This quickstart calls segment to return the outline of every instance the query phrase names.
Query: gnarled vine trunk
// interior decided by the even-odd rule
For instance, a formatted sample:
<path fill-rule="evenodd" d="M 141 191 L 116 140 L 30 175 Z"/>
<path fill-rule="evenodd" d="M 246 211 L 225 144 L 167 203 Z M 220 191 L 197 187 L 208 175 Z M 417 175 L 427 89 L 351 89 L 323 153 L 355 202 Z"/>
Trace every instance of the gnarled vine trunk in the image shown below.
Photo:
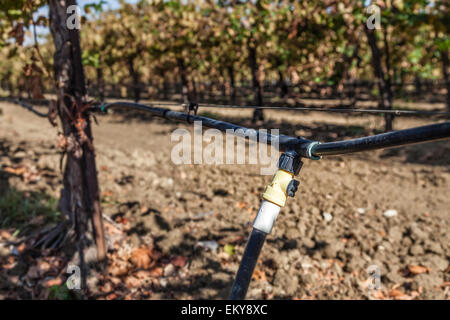
<path fill-rule="evenodd" d="M 49 0 L 50 16 L 50 27 L 55 46 L 54 65 L 54 74 L 57 85 L 57 109 L 61 123 L 67 147 L 67 156 L 64 170 L 63 187 L 61 192 L 60 207 L 61 211 L 67 215 L 76 233 L 78 255 L 75 259 L 81 269 L 82 279 L 84 286 L 87 273 L 87 267 L 89 263 L 101 261 L 106 259 L 106 249 L 103 228 L 99 189 L 90 120 L 88 114 L 81 109 L 86 103 L 86 91 L 80 44 L 79 33 L 77 29 L 69 30 L 67 26 L 67 8 L 72 5 L 76 5 L 76 0 Z"/>

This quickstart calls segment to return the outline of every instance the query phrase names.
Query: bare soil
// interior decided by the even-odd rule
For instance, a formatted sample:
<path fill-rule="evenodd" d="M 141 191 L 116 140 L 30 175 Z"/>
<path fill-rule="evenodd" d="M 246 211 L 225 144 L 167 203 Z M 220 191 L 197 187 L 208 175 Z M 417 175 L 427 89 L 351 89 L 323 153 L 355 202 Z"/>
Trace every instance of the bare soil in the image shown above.
<path fill-rule="evenodd" d="M 450 299 L 450 232 L 450 140 L 394 149 L 327 158 L 320 161 L 306 160 L 299 177 L 300 185 L 296 198 L 289 199 L 263 249 L 247 296 L 251 299 Z M 98 117 L 99 125 L 94 126 L 95 147 L 108 237 L 110 262 L 106 274 L 91 280 L 91 299 L 225 299 L 228 295 L 265 187 L 270 182 L 271 176 L 261 176 L 259 165 L 174 165 L 170 157 L 172 149 L 171 134 L 176 128 L 192 129 L 186 125 L 153 118 L 143 114 L 127 112 Z M 12 189 L 19 190 L 26 197 L 31 193 L 43 193 L 58 199 L 61 186 L 60 153 L 56 147 L 57 129 L 51 127 L 48 121 L 14 105 L 2 103 L 0 121 L 0 197 Z M 3 239 L 0 249 L 0 298 L 48 298 L 48 288 L 64 281 L 64 269 L 49 271 L 41 266 L 45 263 L 63 265 L 66 259 L 58 253 L 48 251 L 42 256 L 35 255 L 19 268 L 21 247 L 9 244 L 14 228 L 2 230 Z M 279 128 L 282 133 L 326 141 L 355 137 L 380 132 L 383 125 L 383 118 L 373 116 L 265 111 L 267 121 L 260 127 Z M 205 114 L 247 125 L 252 111 L 201 109 Z M 393 122 L 396 129 L 407 128 L 444 119 L 398 118 Z M 379 268 L 381 283 L 380 290 L 370 290 L 367 268 L 374 265 Z M 396 216 L 385 216 L 386 210 L 396 210 Z M 204 247 L 208 245 L 218 244 L 214 251 Z M 25 168 L 26 173 L 10 169 Z"/>

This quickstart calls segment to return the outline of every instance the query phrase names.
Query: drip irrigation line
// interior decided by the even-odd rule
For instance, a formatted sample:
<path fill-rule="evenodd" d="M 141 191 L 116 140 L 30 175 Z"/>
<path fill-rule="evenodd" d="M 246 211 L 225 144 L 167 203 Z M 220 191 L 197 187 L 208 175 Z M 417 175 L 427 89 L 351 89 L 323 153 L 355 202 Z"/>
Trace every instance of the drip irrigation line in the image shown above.
<path fill-rule="evenodd" d="M 267 133 L 267 130 L 254 130 L 231 123 L 213 119 L 206 117 L 175 111 L 169 109 L 153 107 L 140 104 L 124 102 L 118 102 L 95 107 L 95 111 L 105 112 L 111 108 L 119 107 L 132 108 L 148 112 L 158 117 L 190 123 L 197 121 L 201 121 L 204 126 L 227 132 L 263 143 L 269 144 L 278 143 L 279 151 L 285 151 L 294 150 L 302 157 L 317 160 L 323 156 L 344 154 L 392 147 L 450 138 L 450 122 L 439 123 L 418 127 L 390 132 L 376 135 L 341 141 L 321 143 L 300 137 L 297 138 L 284 135 L 274 135 Z"/>
<path fill-rule="evenodd" d="M 423 142 L 441 140 L 450 138 L 450 122 L 444 122 L 430 125 L 395 131 L 385 133 L 371 136 L 341 141 L 323 143 L 316 145 L 312 148 L 312 153 L 317 156 L 322 156 L 337 155 L 371 150 L 388 148 L 419 143 Z"/>
<path fill-rule="evenodd" d="M 149 106 L 140 104 L 125 102 L 117 102 L 115 103 L 105 104 L 96 108 L 96 110 L 105 112 L 111 108 L 133 108 L 151 113 L 155 116 L 171 120 L 192 123 L 196 121 L 201 121 L 203 126 L 217 129 L 224 132 L 233 132 L 233 134 L 260 142 L 263 142 L 269 144 L 278 143 L 279 149 L 283 151 L 288 150 L 297 150 L 304 157 L 309 157 L 308 152 L 308 146 L 314 142 L 301 137 L 297 138 L 284 135 L 274 135 L 267 133 L 267 131 L 251 129 L 224 121 L 217 120 L 202 116 L 181 112 L 175 111 L 168 109 Z"/>
<path fill-rule="evenodd" d="M 369 109 L 340 108 L 328 108 L 306 107 L 298 107 L 276 106 L 247 106 L 230 105 L 212 104 L 200 103 L 198 107 L 218 108 L 241 109 L 265 109 L 278 110 L 299 111 L 322 112 L 354 113 L 386 114 L 403 115 L 441 115 L 450 116 L 450 112 L 440 111 L 411 110 L 391 110 Z"/>
<path fill-rule="evenodd" d="M 4 101 L 12 103 L 19 105 L 35 114 L 36 115 L 40 117 L 46 118 L 48 117 L 48 113 L 43 113 L 35 109 L 35 107 L 22 101 L 15 99 L 4 99 Z"/>
<path fill-rule="evenodd" d="M 198 107 L 212 108 L 235 109 L 262 109 L 275 110 L 298 111 L 321 112 L 348 113 L 359 113 L 382 114 L 405 115 L 433 115 L 450 116 L 450 112 L 442 111 L 411 110 L 392 110 L 370 109 L 342 108 L 328 108 L 306 107 L 270 106 L 232 105 L 220 104 L 198 103 Z M 184 107 L 188 104 L 176 102 L 155 102 L 150 105 L 157 106 L 182 106 Z"/>

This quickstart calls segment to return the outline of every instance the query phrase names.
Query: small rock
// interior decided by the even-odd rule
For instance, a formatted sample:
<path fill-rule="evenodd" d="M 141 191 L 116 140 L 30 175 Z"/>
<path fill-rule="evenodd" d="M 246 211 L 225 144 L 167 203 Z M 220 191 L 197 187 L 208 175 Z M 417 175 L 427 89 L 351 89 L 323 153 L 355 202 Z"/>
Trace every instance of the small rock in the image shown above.
<path fill-rule="evenodd" d="M 422 246 L 416 244 L 412 246 L 411 246 L 410 250 L 410 254 L 414 256 L 416 255 L 420 255 L 424 253 L 424 251 L 422 247 Z"/>
<path fill-rule="evenodd" d="M 22 151 L 19 151 L 15 153 L 14 156 L 16 158 L 22 158 L 26 157 L 26 153 Z"/>
<path fill-rule="evenodd" d="M 362 215 L 364 215 L 366 211 L 364 208 L 357 208 L 357 212 Z"/>
<path fill-rule="evenodd" d="M 302 274 L 301 277 L 301 282 L 306 285 L 313 285 L 317 282 L 318 278 L 318 275 L 315 273 L 310 273 L 306 274 Z"/>
<path fill-rule="evenodd" d="M 425 263 L 433 269 L 440 270 L 438 271 L 443 271 L 447 269 L 449 265 L 449 263 L 447 259 L 438 255 L 426 255 L 424 260 L 424 264 Z"/>
<path fill-rule="evenodd" d="M 252 288 L 248 294 L 252 299 L 263 299 L 263 289 L 261 288 Z"/>
<path fill-rule="evenodd" d="M 166 287 L 168 283 L 167 279 L 163 278 L 160 278 L 159 281 L 159 285 L 160 283 L 161 287 L 165 288 Z"/>
<path fill-rule="evenodd" d="M 404 247 L 408 247 L 412 245 L 413 243 L 413 242 L 410 237 L 404 237 L 401 242 Z"/>
<path fill-rule="evenodd" d="M 442 276 L 441 278 L 437 273 L 433 273 L 427 274 L 425 273 L 417 275 L 414 279 L 417 284 L 426 290 L 432 290 L 438 287 L 442 284 L 443 280 Z"/>
<path fill-rule="evenodd" d="M 393 270 L 386 274 L 386 279 L 393 283 L 398 284 L 403 282 L 404 280 L 398 272 L 398 270 Z"/>
<path fill-rule="evenodd" d="M 332 214 L 331 214 L 327 212 L 323 212 L 323 214 L 322 214 L 325 221 L 328 222 L 332 221 L 333 217 Z"/>
<path fill-rule="evenodd" d="M 284 289 L 285 292 L 289 295 L 294 295 L 296 290 L 297 290 L 298 284 L 298 278 L 299 277 L 290 275 L 285 271 L 283 269 L 279 269 L 276 273 L 274 279 L 274 285 L 280 288 Z"/>
<path fill-rule="evenodd" d="M 342 276 L 343 276 L 343 272 L 342 268 L 338 263 L 334 263 L 333 267 L 334 271 L 334 272 L 338 278 Z"/>
<path fill-rule="evenodd" d="M 440 254 L 444 254 L 444 252 L 441 246 L 438 242 L 429 241 L 425 241 L 424 245 L 424 249 L 433 253 Z"/>
<path fill-rule="evenodd" d="M 403 234 L 399 226 L 393 226 L 389 231 L 388 235 L 391 241 L 394 242 L 398 242 L 402 240 Z"/>
<path fill-rule="evenodd" d="M 410 228 L 410 235 L 412 239 L 416 242 L 428 238 L 428 235 L 422 230 L 420 228 L 416 223 L 413 223 Z"/>
<path fill-rule="evenodd" d="M 339 251 L 340 251 L 344 248 L 344 244 L 340 241 L 336 241 L 336 242 L 331 243 L 326 246 L 324 252 L 326 257 L 329 258 L 335 258 L 337 255 Z"/>
<path fill-rule="evenodd" d="M 214 211 L 213 210 L 209 210 L 211 211 L 200 213 L 195 215 L 194 218 L 198 219 L 213 215 L 214 213 Z"/>
<path fill-rule="evenodd" d="M 140 247 L 142 244 L 142 242 L 139 236 L 135 233 L 134 233 L 131 235 L 130 242 L 133 247 Z"/>
<path fill-rule="evenodd" d="M 0 243 L 0 257 L 7 257 L 10 253 L 10 251 L 4 244 Z"/>
<path fill-rule="evenodd" d="M 391 218 L 389 217 L 394 217 L 398 215 L 398 211 L 394 209 L 391 209 L 387 210 L 382 214 L 386 217 Z"/>
<path fill-rule="evenodd" d="M 311 239 L 310 238 L 306 238 L 302 240 L 303 244 L 304 245 L 309 248 L 313 248 L 315 246 L 315 242 Z"/>
<path fill-rule="evenodd" d="M 299 230 L 295 227 L 296 228 L 288 228 L 285 232 L 285 234 L 286 238 L 290 239 L 294 239 L 300 237 L 301 237 Z"/>
<path fill-rule="evenodd" d="M 213 251 L 215 251 L 217 250 L 219 246 L 217 242 L 213 240 L 209 241 L 199 241 L 196 246 L 201 248 Z"/>
<path fill-rule="evenodd" d="M 173 275 L 175 272 L 175 266 L 174 268 L 173 264 L 168 264 L 164 269 L 164 273 L 163 271 L 164 277 L 168 277 Z"/>

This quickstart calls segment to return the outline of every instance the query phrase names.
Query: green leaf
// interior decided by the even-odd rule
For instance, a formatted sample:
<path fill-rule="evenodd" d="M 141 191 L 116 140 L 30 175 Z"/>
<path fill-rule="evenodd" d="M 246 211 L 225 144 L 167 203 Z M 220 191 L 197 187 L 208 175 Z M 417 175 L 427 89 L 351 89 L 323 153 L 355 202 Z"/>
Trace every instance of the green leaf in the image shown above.
<path fill-rule="evenodd" d="M 8 10 L 8 15 L 13 16 L 21 16 L 23 12 L 21 10 L 15 9 L 12 9 Z"/>
<path fill-rule="evenodd" d="M 224 252 L 231 256 L 234 254 L 235 246 L 231 244 L 228 244 L 224 246 Z"/>

